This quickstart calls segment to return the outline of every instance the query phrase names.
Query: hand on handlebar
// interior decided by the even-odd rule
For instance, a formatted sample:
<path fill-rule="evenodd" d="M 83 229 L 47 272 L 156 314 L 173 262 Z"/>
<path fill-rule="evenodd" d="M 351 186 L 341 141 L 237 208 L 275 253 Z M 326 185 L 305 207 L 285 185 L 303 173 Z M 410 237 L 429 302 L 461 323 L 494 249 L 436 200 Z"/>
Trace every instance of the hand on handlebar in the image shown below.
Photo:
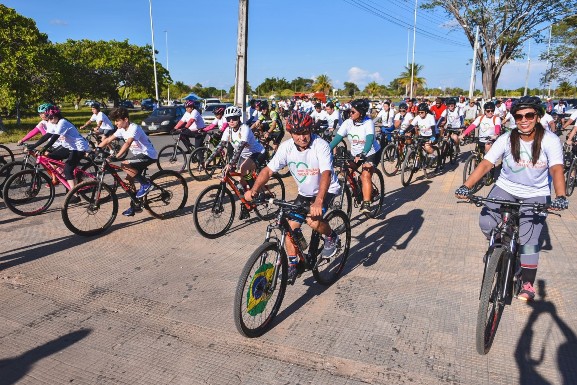
<path fill-rule="evenodd" d="M 462 184 L 455 192 L 455 196 L 460 199 L 468 199 L 471 192 L 469 188 L 467 186 L 463 185 Z"/>

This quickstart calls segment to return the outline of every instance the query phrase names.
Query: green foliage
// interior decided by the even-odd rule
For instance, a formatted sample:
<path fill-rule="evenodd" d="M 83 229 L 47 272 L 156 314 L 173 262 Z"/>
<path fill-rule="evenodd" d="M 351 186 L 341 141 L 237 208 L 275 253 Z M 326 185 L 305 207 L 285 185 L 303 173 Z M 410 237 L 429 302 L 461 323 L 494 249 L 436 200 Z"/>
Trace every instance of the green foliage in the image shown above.
<path fill-rule="evenodd" d="M 284 78 L 278 78 L 275 77 L 271 78 L 267 78 L 257 87 L 259 94 L 267 94 L 276 92 L 278 93 L 279 91 L 290 87 L 289 82 Z"/>
<path fill-rule="evenodd" d="M 326 75 L 322 74 L 317 77 L 312 87 L 312 90 L 316 92 L 323 92 L 326 94 L 330 94 L 330 92 L 332 88 L 332 83 L 330 78 Z"/>
<path fill-rule="evenodd" d="M 301 77 L 297 77 L 297 78 L 291 81 L 290 84 L 290 88 L 295 92 L 308 92 L 312 91 L 312 87 L 314 83 L 314 79 L 306 79 Z"/>
<path fill-rule="evenodd" d="M 547 84 L 555 80 L 568 81 L 575 78 L 575 72 L 577 72 L 577 16 L 570 16 L 553 26 L 552 31 L 552 47 L 549 56 L 545 52 L 541 57 L 542 60 L 550 59 L 551 66 L 541 79 L 542 84 Z"/>
<path fill-rule="evenodd" d="M 343 83 L 344 89 L 342 90 L 344 94 L 352 98 L 353 97 L 355 93 L 359 93 L 360 91 L 359 87 L 354 83 L 352 82 L 345 82 Z"/>

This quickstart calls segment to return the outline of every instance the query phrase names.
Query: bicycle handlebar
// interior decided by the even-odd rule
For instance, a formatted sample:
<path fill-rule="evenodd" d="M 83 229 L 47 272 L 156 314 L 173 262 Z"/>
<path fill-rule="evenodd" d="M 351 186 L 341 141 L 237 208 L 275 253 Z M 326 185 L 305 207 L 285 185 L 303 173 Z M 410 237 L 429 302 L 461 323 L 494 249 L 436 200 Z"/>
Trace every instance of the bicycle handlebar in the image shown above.
<path fill-rule="evenodd" d="M 533 211 L 540 212 L 549 212 L 550 204 L 534 203 L 516 202 L 512 201 L 494 198 L 489 198 L 473 195 L 469 195 L 466 202 L 474 204 L 478 207 L 482 207 L 485 202 L 512 206 L 520 208 L 523 207 L 529 207 L 533 209 Z"/>
<path fill-rule="evenodd" d="M 307 214 L 308 212 L 308 207 L 304 207 L 304 206 L 288 202 L 283 200 L 272 198 L 265 198 L 265 194 L 261 193 L 251 202 L 256 205 L 267 204 L 265 203 L 277 205 L 282 208 Z"/>

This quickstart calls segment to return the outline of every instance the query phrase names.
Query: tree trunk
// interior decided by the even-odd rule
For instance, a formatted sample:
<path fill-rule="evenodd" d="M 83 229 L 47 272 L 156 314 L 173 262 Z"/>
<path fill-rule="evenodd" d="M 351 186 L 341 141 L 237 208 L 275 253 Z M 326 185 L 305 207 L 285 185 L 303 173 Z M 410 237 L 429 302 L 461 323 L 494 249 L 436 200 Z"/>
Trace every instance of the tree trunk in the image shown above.
<path fill-rule="evenodd" d="M 497 80 L 495 74 L 490 66 L 485 66 L 482 70 L 483 97 L 486 100 L 488 100 L 495 96 L 496 92 Z"/>

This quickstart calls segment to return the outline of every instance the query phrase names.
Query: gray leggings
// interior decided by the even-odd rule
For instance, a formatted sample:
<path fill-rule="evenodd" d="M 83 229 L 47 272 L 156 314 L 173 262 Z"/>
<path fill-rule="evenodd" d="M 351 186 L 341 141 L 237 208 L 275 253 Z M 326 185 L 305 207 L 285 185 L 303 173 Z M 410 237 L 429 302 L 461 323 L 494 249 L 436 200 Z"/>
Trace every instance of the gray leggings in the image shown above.
<path fill-rule="evenodd" d="M 534 214 L 529 208 L 521 208 L 519 235 L 521 266 L 526 269 L 537 269 L 538 265 L 540 248 L 539 239 L 544 223 L 546 217 Z M 479 219 L 479 224 L 482 231 L 488 239 L 491 231 L 498 224 L 501 218 L 498 204 L 486 203 L 486 205 L 481 211 Z M 495 185 L 487 197 L 506 200 L 517 201 L 522 200 L 526 203 L 546 203 L 548 197 L 544 196 L 524 199 L 512 195 Z"/>

